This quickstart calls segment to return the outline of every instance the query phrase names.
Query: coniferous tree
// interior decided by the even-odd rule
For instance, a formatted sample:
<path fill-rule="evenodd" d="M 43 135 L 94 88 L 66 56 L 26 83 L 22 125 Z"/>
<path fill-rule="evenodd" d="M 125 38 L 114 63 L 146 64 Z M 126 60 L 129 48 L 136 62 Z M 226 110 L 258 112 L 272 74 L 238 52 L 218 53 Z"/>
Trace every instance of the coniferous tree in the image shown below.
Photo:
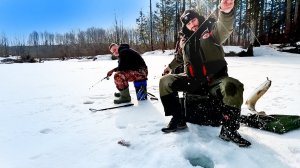
<path fill-rule="evenodd" d="M 158 37 L 159 41 L 161 42 L 161 46 L 163 51 L 168 48 L 168 43 L 169 41 L 173 41 L 171 37 L 173 37 L 172 34 L 172 30 L 175 28 L 171 26 L 174 25 L 174 20 L 175 20 L 174 16 L 175 12 L 175 7 L 174 9 L 175 4 L 173 0 L 160 0 L 156 5 L 157 10 L 155 11 L 154 18 L 154 23 L 157 29 L 157 30 L 160 34 Z"/>
<path fill-rule="evenodd" d="M 142 13 L 142 9 L 139 13 L 140 13 L 140 15 L 138 19 L 136 19 L 136 22 L 138 26 L 137 31 L 138 29 L 139 39 L 144 46 L 145 47 L 147 46 L 149 39 L 147 29 L 147 19 L 143 12 Z"/>

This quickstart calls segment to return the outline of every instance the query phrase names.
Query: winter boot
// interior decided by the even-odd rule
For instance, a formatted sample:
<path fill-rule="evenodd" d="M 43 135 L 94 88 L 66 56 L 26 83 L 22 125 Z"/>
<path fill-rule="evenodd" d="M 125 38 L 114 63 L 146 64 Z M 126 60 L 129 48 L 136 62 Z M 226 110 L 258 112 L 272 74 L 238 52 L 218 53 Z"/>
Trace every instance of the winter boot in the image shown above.
<path fill-rule="evenodd" d="M 166 128 L 162 128 L 162 131 L 166 133 L 173 132 L 179 129 L 183 129 L 187 128 L 184 115 L 181 109 L 181 105 L 179 102 L 178 94 L 179 93 L 175 92 L 168 95 L 164 96 L 161 97 L 161 101 L 164 107 L 165 115 L 168 116 L 173 116 L 173 117 L 170 122 Z"/>
<path fill-rule="evenodd" d="M 187 128 L 187 125 L 185 120 L 183 119 L 179 120 L 179 122 L 177 124 L 177 129 L 183 129 Z"/>
<path fill-rule="evenodd" d="M 162 128 L 161 130 L 166 133 L 175 132 L 175 131 L 187 128 L 186 122 L 185 121 L 181 119 L 179 120 L 173 117 L 166 128 Z"/>
<path fill-rule="evenodd" d="M 224 140 L 226 141 L 230 141 L 236 144 L 240 147 L 247 147 L 251 145 L 251 143 L 245 139 L 241 137 L 241 135 L 236 131 L 238 130 L 233 131 L 229 131 L 229 129 L 224 127 L 225 126 L 222 126 L 221 131 L 219 137 Z"/>
<path fill-rule="evenodd" d="M 121 96 L 120 92 L 115 92 L 114 95 L 116 97 L 120 97 Z"/>
<path fill-rule="evenodd" d="M 222 104 L 222 113 L 224 118 L 222 122 L 223 122 L 223 127 L 222 125 L 221 131 L 219 137 L 224 140 L 226 141 L 230 141 L 234 143 L 235 143 L 241 147 L 247 147 L 251 145 L 251 143 L 243 138 L 241 136 L 237 131 L 239 129 L 240 125 L 240 120 L 239 122 L 241 111 L 241 109 Z"/>
<path fill-rule="evenodd" d="M 114 100 L 114 104 L 116 104 L 127 103 L 131 101 L 131 97 L 129 92 L 129 88 L 126 89 L 121 91 L 120 92 L 120 97 L 119 98 Z"/>

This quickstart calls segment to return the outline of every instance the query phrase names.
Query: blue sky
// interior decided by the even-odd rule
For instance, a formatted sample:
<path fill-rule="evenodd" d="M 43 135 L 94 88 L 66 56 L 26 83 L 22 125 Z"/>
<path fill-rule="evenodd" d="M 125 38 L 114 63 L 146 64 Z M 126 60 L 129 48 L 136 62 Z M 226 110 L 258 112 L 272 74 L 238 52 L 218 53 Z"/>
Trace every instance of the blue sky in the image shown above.
<path fill-rule="evenodd" d="M 8 37 L 15 37 L 26 36 L 34 30 L 40 32 L 47 31 L 53 33 L 64 33 L 73 30 L 84 30 L 90 27 L 100 27 L 105 29 L 113 27 L 115 15 L 119 21 L 123 21 L 123 25 L 128 28 L 136 26 L 135 22 L 137 17 L 139 16 L 139 12 L 142 8 L 145 13 L 149 14 L 149 0 L 0 0 L 0 34 L 5 33 Z M 153 6 L 156 1 L 153 0 Z"/>

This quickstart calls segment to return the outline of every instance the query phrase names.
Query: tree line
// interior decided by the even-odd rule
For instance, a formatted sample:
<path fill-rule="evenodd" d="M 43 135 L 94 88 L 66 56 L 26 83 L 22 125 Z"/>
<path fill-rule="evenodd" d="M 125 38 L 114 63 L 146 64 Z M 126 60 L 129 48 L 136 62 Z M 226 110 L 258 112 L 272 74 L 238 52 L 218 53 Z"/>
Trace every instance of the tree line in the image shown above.
<path fill-rule="evenodd" d="M 70 57 L 91 56 L 109 53 L 107 46 L 112 42 L 121 43 L 128 43 L 134 48 L 140 52 L 149 51 L 159 49 L 173 49 L 178 39 L 178 33 L 181 28 L 180 16 L 185 9 L 194 9 L 206 18 L 217 18 L 218 10 L 219 0 L 160 0 L 154 4 L 149 0 L 149 10 L 145 11 L 139 11 L 136 21 L 136 28 L 124 28 L 123 23 L 115 16 L 114 24 L 112 28 L 106 30 L 102 28 L 92 27 L 85 30 L 70 31 L 62 34 L 58 33 L 32 31 L 27 38 L 19 39 L 21 38 L 9 39 L 3 32 L 0 36 L 0 56 L 13 55 L 25 56 L 29 55 L 36 58 L 63 57 Z M 228 45 L 235 45 L 246 46 L 252 43 L 262 44 L 277 43 L 289 43 L 292 45 L 300 40 L 300 9 L 300 0 L 236 0 L 234 31 L 226 43 Z"/>

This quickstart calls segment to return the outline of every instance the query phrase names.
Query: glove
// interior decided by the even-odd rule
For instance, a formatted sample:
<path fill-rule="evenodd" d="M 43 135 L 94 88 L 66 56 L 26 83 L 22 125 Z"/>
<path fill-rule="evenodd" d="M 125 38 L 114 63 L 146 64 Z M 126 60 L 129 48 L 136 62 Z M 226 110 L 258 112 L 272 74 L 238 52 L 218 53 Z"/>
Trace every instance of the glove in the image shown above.
<path fill-rule="evenodd" d="M 172 70 L 170 67 L 166 67 L 164 70 L 163 75 L 169 74 Z"/>
<path fill-rule="evenodd" d="M 113 74 L 114 70 L 111 70 L 107 73 L 107 77 L 109 77 Z"/>

